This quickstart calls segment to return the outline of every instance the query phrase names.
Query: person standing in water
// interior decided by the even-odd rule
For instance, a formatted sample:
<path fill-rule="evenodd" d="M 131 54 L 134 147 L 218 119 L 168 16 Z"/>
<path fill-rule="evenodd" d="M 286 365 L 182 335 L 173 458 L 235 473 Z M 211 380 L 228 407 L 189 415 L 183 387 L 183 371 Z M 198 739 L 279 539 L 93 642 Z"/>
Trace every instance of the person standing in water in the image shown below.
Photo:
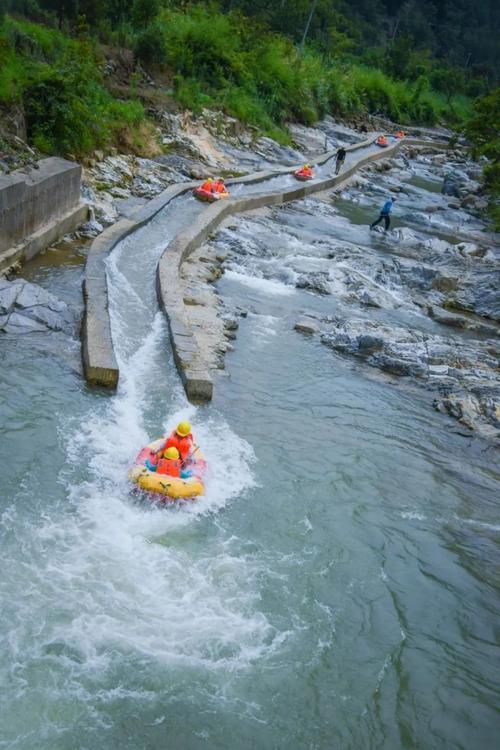
<path fill-rule="evenodd" d="M 335 174 L 338 175 L 344 163 L 346 156 L 346 152 L 345 148 L 341 146 L 338 150 L 336 154 L 336 163 Z"/>
<path fill-rule="evenodd" d="M 390 216 L 392 209 L 394 203 L 396 199 L 392 197 L 386 201 L 381 209 L 380 214 L 377 220 L 373 222 L 370 226 L 370 231 L 376 226 L 383 220 L 385 224 L 385 231 L 388 231 L 390 224 Z"/>

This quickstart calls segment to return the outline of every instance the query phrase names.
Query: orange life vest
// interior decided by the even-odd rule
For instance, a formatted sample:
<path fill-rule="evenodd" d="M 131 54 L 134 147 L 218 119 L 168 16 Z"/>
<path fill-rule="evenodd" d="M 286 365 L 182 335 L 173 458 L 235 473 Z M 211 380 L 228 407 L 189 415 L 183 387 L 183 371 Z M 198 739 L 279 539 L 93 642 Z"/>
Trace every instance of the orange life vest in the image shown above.
<path fill-rule="evenodd" d="M 181 462 L 179 459 L 172 459 L 162 458 L 158 461 L 157 468 L 157 474 L 164 474 L 176 478 L 180 478 Z"/>
<path fill-rule="evenodd" d="M 213 189 L 213 191 L 217 193 L 221 193 L 226 192 L 226 187 L 224 183 L 218 181 L 214 184 Z"/>
<path fill-rule="evenodd" d="M 193 437 L 191 433 L 184 437 L 181 436 L 174 430 L 167 439 L 163 447 L 163 451 L 171 447 L 175 447 L 179 452 L 180 458 L 183 463 L 186 460 L 191 450 L 193 443 Z"/>
<path fill-rule="evenodd" d="M 212 191 L 213 183 L 214 182 L 210 182 L 206 181 L 201 185 L 201 189 L 205 191 L 210 192 Z"/>

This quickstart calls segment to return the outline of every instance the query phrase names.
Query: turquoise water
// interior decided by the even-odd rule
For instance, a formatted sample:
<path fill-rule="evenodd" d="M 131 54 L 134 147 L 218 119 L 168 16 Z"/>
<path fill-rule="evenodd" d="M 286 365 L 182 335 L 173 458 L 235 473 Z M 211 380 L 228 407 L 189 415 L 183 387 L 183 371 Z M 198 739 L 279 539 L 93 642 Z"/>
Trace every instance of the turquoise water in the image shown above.
<path fill-rule="evenodd" d="M 221 295 L 249 309 L 209 406 L 195 407 L 187 404 L 172 363 L 165 324 L 156 307 L 154 260 L 178 226 L 175 211 L 168 211 L 116 249 L 108 264 L 113 333 L 122 376 L 116 395 L 85 386 L 78 371 L 78 344 L 67 337 L 0 339 L 3 488 L 1 568 L 2 612 L 0 748 L 36 750 L 259 748 L 315 749 L 494 748 L 498 738 L 499 493 L 498 452 L 487 443 L 462 435 L 454 423 L 430 409 L 431 395 L 367 373 L 314 340 L 297 334 L 292 327 L 300 308 L 331 304 L 278 282 L 232 273 L 218 283 Z M 206 496 L 195 504 L 164 511 L 146 505 L 130 492 L 125 473 L 139 447 L 182 418 L 189 418 L 210 465 Z M 62 266 L 46 253 L 26 274 L 79 306 L 83 248 Z M 203 208 L 190 200 L 181 221 L 188 220 Z"/>

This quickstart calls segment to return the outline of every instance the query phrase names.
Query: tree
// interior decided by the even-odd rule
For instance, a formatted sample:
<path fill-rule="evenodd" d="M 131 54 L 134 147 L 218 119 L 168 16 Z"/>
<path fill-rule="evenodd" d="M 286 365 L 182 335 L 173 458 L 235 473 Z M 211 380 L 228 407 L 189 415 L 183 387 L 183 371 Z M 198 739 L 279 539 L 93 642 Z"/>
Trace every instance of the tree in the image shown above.
<path fill-rule="evenodd" d="M 466 127 L 466 134 L 472 144 L 474 156 L 486 156 L 491 162 L 484 168 L 485 186 L 490 196 L 490 210 L 498 229 L 500 229 L 500 87 L 487 95 L 477 100 L 474 106 L 474 111 Z"/>
<path fill-rule="evenodd" d="M 134 0 L 132 8 L 132 23 L 135 29 L 139 29 L 144 28 L 150 24 L 158 14 L 160 7 L 160 0 Z"/>
<path fill-rule="evenodd" d="M 464 76 L 462 72 L 456 68 L 448 67 L 436 68 L 432 73 L 431 80 L 434 87 L 445 95 L 448 105 L 452 110 L 452 97 L 464 90 L 465 84 Z"/>

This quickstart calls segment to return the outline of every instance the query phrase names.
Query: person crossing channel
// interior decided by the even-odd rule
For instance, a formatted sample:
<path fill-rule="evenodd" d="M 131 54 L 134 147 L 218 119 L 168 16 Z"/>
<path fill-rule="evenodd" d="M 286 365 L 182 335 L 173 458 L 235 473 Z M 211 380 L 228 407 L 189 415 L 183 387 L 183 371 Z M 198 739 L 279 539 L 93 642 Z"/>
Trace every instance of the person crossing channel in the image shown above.
<path fill-rule="evenodd" d="M 378 219 L 370 225 L 370 231 L 376 226 L 383 220 L 385 225 L 385 231 L 388 231 L 390 224 L 390 216 L 392 209 L 394 203 L 396 199 L 392 197 L 386 201 L 382 207 Z"/>

